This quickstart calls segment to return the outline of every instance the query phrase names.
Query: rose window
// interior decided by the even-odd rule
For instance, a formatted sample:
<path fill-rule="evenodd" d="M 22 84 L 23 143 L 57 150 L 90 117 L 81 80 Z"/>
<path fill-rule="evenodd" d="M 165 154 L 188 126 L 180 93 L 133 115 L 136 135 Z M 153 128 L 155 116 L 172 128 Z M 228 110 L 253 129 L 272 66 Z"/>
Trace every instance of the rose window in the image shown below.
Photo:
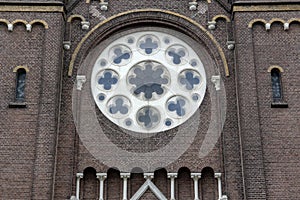
<path fill-rule="evenodd" d="M 135 132 L 150 133 L 168 130 L 177 126 L 183 123 L 187 120 L 196 112 L 204 97 L 206 88 L 206 77 L 203 65 L 199 57 L 190 45 L 177 37 L 163 32 L 153 31 L 143 31 L 125 35 L 115 40 L 103 49 L 93 67 L 91 81 L 92 93 L 97 106 L 104 115 L 111 121 L 121 127 Z"/>

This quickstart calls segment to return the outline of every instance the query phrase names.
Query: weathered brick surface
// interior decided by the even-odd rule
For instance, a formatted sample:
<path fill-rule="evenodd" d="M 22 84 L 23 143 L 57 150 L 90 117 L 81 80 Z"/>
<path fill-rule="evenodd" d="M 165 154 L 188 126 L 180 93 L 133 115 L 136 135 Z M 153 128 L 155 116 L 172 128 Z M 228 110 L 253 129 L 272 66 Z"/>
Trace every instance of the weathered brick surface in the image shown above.
<path fill-rule="evenodd" d="M 277 18 L 287 21 L 293 18 L 299 18 L 299 11 L 281 12 L 230 12 L 230 1 L 214 0 L 209 4 L 205 1 L 198 1 L 198 11 L 189 11 L 189 1 L 175 0 L 157 1 L 123 1 L 109 0 L 108 11 L 100 11 L 99 1 L 92 1 L 89 4 L 84 0 L 66 2 L 65 16 L 58 12 L 0 12 L 0 18 L 12 22 L 18 18 L 29 22 L 35 19 L 42 19 L 50 26 L 47 30 L 40 24 L 34 24 L 31 32 L 27 32 L 23 23 L 16 23 L 12 32 L 8 32 L 6 23 L 0 22 L 0 32 L 1 36 L 0 51 L 0 140 L 0 199 L 69 199 L 75 192 L 77 172 L 84 172 L 84 177 L 81 181 L 81 199 L 99 199 L 99 181 L 96 177 L 96 172 L 108 172 L 104 187 L 104 198 L 110 200 L 123 199 L 123 181 L 117 166 L 108 166 L 92 154 L 82 141 L 74 123 L 73 90 L 75 86 L 76 74 L 86 74 L 88 79 L 85 84 L 89 86 L 91 69 L 97 53 L 116 38 L 135 28 L 147 26 L 156 29 L 168 28 L 195 48 L 203 61 L 207 75 L 207 83 L 211 84 L 211 76 L 220 74 L 225 88 L 219 92 L 207 89 L 204 99 L 199 109 L 200 116 L 189 121 L 190 127 L 182 125 L 187 133 L 193 128 L 197 128 L 197 133 L 189 148 L 173 162 L 155 171 L 153 182 L 169 200 L 171 180 L 166 177 L 168 172 L 178 172 L 178 176 L 175 180 L 175 198 L 181 200 L 190 200 L 194 198 L 194 187 L 190 172 L 201 172 L 202 176 L 199 182 L 199 196 L 201 200 L 218 199 L 217 182 L 213 173 L 222 172 L 222 191 L 232 200 L 247 199 L 266 199 L 271 200 L 284 199 L 297 199 L 299 191 L 299 147 L 300 143 L 299 130 L 300 115 L 299 102 L 300 96 L 299 65 L 300 27 L 299 22 L 293 22 L 287 31 L 283 31 L 283 24 L 279 22 L 273 23 L 270 30 L 266 31 L 263 23 L 255 23 L 252 28 L 248 28 L 249 22 L 254 19 L 262 19 L 268 21 Z M 116 146 L 129 152 L 145 153 L 154 151 L 168 145 L 176 135 L 177 128 L 145 138 L 135 138 L 123 132 L 97 109 L 97 119 L 107 138 Z M 222 119 L 211 119 L 214 113 L 226 108 L 226 118 L 221 135 L 212 149 L 204 158 L 198 158 L 199 150 L 202 145 L 211 121 L 217 121 Z M 272 94 L 270 75 L 268 68 L 274 64 L 283 68 L 282 81 L 284 100 L 289 108 L 271 108 Z M 20 65 L 28 67 L 25 91 L 27 108 L 9 108 L 9 103 L 14 102 L 16 74 L 12 70 Z M 79 14 L 91 23 L 90 30 L 105 19 L 109 19 L 88 36 L 80 49 L 76 48 L 89 31 L 81 30 L 81 20 L 77 17 L 70 23 L 66 22 L 70 15 Z M 128 181 L 128 198 L 132 197 L 145 181 L 142 173 L 132 173 Z M 222 17 L 216 20 L 216 29 L 212 30 L 207 29 L 207 22 L 217 15 L 227 16 L 232 22 L 228 22 Z M 226 77 L 222 59 L 218 47 L 224 52 L 229 68 L 230 76 Z M 76 49 L 76 54 L 72 77 L 67 76 L 69 65 Z M 148 189 L 140 199 L 157 200 L 156 196 Z M 63 40 L 71 42 L 71 49 L 63 52 L 62 45 Z M 235 40 L 235 50 L 231 51 L 227 49 L 227 40 Z M 216 103 L 218 95 L 222 97 L 226 95 L 226 104 Z M 148 9 L 148 12 L 135 12 L 123 14 L 134 9 Z M 200 120 L 198 128 L 193 120 Z M 255 3 L 261 5 L 262 0 Z M 43 1 L 45 7 L 48 1 Z M 271 5 L 270 1 L 264 5 Z M 216 48 L 215 43 L 221 45 Z M 120 13 L 124 15 L 115 17 Z"/>

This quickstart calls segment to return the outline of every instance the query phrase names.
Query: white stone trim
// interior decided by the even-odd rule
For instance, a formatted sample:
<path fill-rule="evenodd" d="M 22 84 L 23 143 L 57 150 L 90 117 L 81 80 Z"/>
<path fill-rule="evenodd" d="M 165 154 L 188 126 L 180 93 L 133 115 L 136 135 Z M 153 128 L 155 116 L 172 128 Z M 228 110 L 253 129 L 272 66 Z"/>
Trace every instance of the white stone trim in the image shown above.
<path fill-rule="evenodd" d="M 168 173 L 167 175 L 169 179 L 170 177 L 171 183 L 171 199 L 169 200 L 175 200 L 175 178 L 177 178 L 178 174 L 179 173 Z"/>
<path fill-rule="evenodd" d="M 191 117 L 197 110 L 201 104 L 205 96 L 207 79 L 204 66 L 199 56 L 193 48 L 186 42 L 180 38 L 163 31 L 138 31 L 120 37 L 108 44 L 100 53 L 94 64 L 91 75 L 91 89 L 94 100 L 100 111 L 111 121 L 117 125 L 127 130 L 142 133 L 154 133 L 169 130 L 182 124 Z M 145 87 L 150 87 L 145 83 L 153 80 L 159 89 L 148 93 L 146 98 Z M 140 44 L 145 44 L 150 38 L 150 43 L 158 46 L 147 52 Z M 125 107 L 127 111 L 122 112 L 117 109 L 112 114 L 110 107 L 116 108 L 118 98 L 121 99 L 119 107 Z M 145 112 L 150 113 L 147 117 L 151 118 L 149 124 L 142 120 L 137 120 L 142 116 L 147 116 Z M 152 79 L 146 74 L 150 71 L 159 76 Z M 146 76 L 146 82 L 136 80 L 143 80 Z M 144 88 L 139 91 L 135 87 Z M 172 104 L 171 108 L 168 107 Z"/>
<path fill-rule="evenodd" d="M 150 179 L 149 177 L 145 182 L 139 189 L 131 198 L 130 200 L 139 200 L 142 196 L 147 190 L 149 188 L 154 194 L 158 199 L 163 200 L 167 200 L 167 199 L 159 189 L 154 185 Z"/>
<path fill-rule="evenodd" d="M 194 200 L 199 200 L 199 191 L 198 187 L 199 187 L 198 185 L 198 181 L 201 177 L 201 173 L 191 173 L 191 177 L 194 181 Z"/>
<path fill-rule="evenodd" d="M 214 85 L 215 85 L 215 88 L 218 92 L 220 89 L 220 79 L 221 79 L 220 75 L 215 75 L 211 77 L 211 80 Z"/>
<path fill-rule="evenodd" d="M 78 75 L 76 76 L 77 90 L 82 90 L 83 85 L 86 81 L 86 76 L 84 75 Z"/>
<path fill-rule="evenodd" d="M 80 181 L 83 177 L 83 173 L 77 173 L 76 176 L 76 199 L 80 200 L 78 199 L 80 199 Z"/>
<path fill-rule="evenodd" d="M 97 180 L 98 178 L 100 182 L 99 191 L 99 200 L 104 200 L 104 181 L 107 177 L 107 173 L 96 173 Z"/>
<path fill-rule="evenodd" d="M 221 175 L 223 174 L 219 173 L 215 173 L 215 175 L 214 173 L 215 177 L 218 181 L 218 200 L 222 200 L 222 190 Z"/>
<path fill-rule="evenodd" d="M 9 24 L 11 23 L 7 24 L 8 30 L 8 31 L 12 32 L 13 30 L 13 24 Z"/>
<path fill-rule="evenodd" d="M 120 173 L 120 176 L 123 180 L 123 200 L 127 200 L 127 186 L 128 188 L 127 184 L 127 181 L 130 177 L 130 173 Z"/>

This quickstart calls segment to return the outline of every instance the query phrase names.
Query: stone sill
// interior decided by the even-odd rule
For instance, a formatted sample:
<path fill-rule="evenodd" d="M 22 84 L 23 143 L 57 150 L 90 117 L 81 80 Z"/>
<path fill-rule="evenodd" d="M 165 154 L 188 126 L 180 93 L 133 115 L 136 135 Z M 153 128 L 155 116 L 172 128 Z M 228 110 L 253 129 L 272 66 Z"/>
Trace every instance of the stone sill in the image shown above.
<path fill-rule="evenodd" d="M 286 102 L 282 101 L 277 101 L 279 102 L 272 102 L 271 104 L 271 108 L 288 108 L 288 104 Z"/>
<path fill-rule="evenodd" d="M 11 108 L 26 108 L 27 106 L 26 102 L 10 102 L 8 107 Z"/>

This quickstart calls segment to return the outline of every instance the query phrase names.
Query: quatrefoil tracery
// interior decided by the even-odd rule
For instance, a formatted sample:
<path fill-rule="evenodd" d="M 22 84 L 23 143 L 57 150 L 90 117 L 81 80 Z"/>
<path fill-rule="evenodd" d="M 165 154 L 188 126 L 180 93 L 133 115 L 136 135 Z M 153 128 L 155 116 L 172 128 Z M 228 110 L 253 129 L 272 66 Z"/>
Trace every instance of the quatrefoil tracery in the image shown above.
<path fill-rule="evenodd" d="M 98 86 L 94 90 L 94 98 L 98 107 L 111 121 L 124 128 L 129 130 L 147 133 L 163 131 L 178 126 L 192 116 L 203 99 L 206 85 L 205 74 L 202 63 L 198 56 L 191 47 L 180 39 L 172 35 L 166 33 L 154 31 L 145 31 L 124 35 L 107 46 L 100 55 L 94 65 L 93 74 L 98 74 Z"/>

